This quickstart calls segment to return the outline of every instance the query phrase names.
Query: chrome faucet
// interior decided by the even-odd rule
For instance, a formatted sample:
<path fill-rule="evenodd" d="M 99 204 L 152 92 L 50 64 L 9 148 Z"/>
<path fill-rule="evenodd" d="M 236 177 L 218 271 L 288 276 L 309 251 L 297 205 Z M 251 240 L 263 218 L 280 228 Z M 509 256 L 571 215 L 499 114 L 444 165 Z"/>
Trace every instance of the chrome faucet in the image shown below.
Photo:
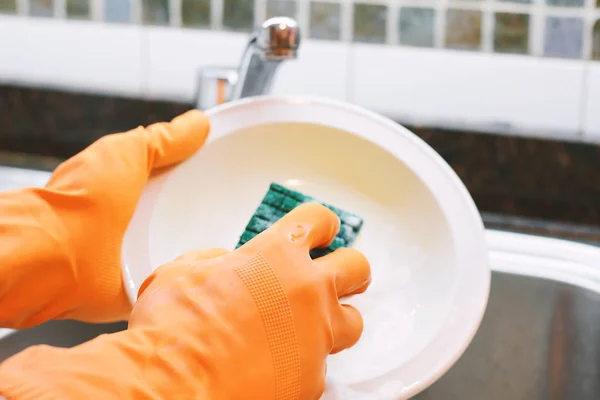
<path fill-rule="evenodd" d="M 195 106 L 199 109 L 206 109 L 224 102 L 252 96 L 262 95 L 269 92 L 278 67 L 283 61 L 296 58 L 300 42 L 300 34 L 297 22 L 293 19 L 285 17 L 274 17 L 264 22 L 261 27 L 252 33 L 238 68 L 230 67 L 209 67 L 200 69 Z"/>

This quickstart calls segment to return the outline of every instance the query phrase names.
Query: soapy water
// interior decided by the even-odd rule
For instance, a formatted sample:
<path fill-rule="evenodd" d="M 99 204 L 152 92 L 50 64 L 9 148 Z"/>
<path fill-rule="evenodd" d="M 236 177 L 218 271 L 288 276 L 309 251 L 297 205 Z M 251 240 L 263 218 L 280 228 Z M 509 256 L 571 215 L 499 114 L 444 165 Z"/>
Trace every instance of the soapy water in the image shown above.
<path fill-rule="evenodd" d="M 410 340 L 415 328 L 415 317 L 419 307 L 418 300 L 409 297 L 403 289 L 411 280 L 411 272 L 425 264 L 427 259 L 420 247 L 414 243 L 400 230 L 396 228 L 395 220 L 390 218 L 389 209 L 366 196 L 335 184 L 321 184 L 317 187 L 303 181 L 302 184 L 292 188 L 361 216 L 365 221 L 358 239 L 354 246 L 366 255 L 371 264 L 372 282 L 367 291 L 361 294 L 342 299 L 342 303 L 349 304 L 357 308 L 363 316 L 364 328 L 361 338 L 356 345 L 328 358 L 328 393 L 336 386 L 338 391 L 346 385 L 367 380 L 381 376 L 406 362 L 414 349 L 407 349 L 406 345 Z M 334 396 L 330 398 L 354 398 Z M 356 398 L 364 398 L 355 393 Z"/>

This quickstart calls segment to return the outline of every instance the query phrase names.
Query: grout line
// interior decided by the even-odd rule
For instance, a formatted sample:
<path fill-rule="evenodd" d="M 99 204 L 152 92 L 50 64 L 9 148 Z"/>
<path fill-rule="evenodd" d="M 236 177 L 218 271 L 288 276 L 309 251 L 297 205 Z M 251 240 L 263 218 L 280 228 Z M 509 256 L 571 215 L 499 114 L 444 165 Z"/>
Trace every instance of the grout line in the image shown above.
<path fill-rule="evenodd" d="M 530 54 L 534 56 L 542 56 L 544 52 L 544 40 L 545 18 L 545 0 L 534 0 L 534 2 L 531 6 L 530 15 L 530 25 L 529 40 Z"/>
<path fill-rule="evenodd" d="M 16 4 L 17 8 L 17 15 L 26 16 L 29 14 L 29 1 L 27 0 L 17 0 Z"/>
<path fill-rule="evenodd" d="M 397 0 L 392 0 L 388 2 L 388 8 L 386 24 L 386 34 L 387 44 L 391 45 L 395 45 L 399 44 L 399 31 L 398 27 L 399 15 L 399 5 Z"/>
<path fill-rule="evenodd" d="M 267 19 L 267 0 L 245 0 L 254 2 L 254 18 L 253 29 L 261 26 L 263 22 Z"/>
<path fill-rule="evenodd" d="M 595 0 L 585 0 L 585 5 L 584 5 L 586 12 L 584 19 L 583 35 L 582 50 L 582 55 L 583 59 L 587 60 L 591 60 L 592 56 L 593 44 L 593 29 L 596 18 L 594 12 L 596 9 L 595 4 Z"/>
<path fill-rule="evenodd" d="M 353 38 L 353 29 L 354 7 L 354 2 L 351 0 L 347 0 L 340 3 L 340 24 L 341 22 L 340 31 L 340 37 L 341 41 L 346 42 L 351 42 Z"/>
<path fill-rule="evenodd" d="M 436 12 L 435 16 L 434 35 L 434 48 L 445 48 L 445 41 L 446 21 L 448 4 L 448 0 L 441 0 L 436 4 L 435 8 Z"/>
<path fill-rule="evenodd" d="M 169 0 L 168 4 L 169 6 L 169 20 L 170 26 L 177 27 L 182 27 L 182 7 L 181 0 Z"/>
<path fill-rule="evenodd" d="M 299 25 L 301 34 L 303 38 L 310 38 L 310 0 L 298 0 L 296 3 L 296 18 Z"/>
<path fill-rule="evenodd" d="M 223 0 L 211 0 L 211 17 L 210 19 L 211 23 L 210 25 L 213 30 L 219 30 L 223 29 L 223 6 L 224 8 Z"/>
<path fill-rule="evenodd" d="M 494 48 L 494 30 L 495 32 L 494 20 L 495 12 L 493 9 L 493 0 L 483 0 L 485 1 L 482 6 L 481 39 L 481 50 L 484 52 L 493 52 Z"/>
<path fill-rule="evenodd" d="M 129 0 L 130 2 L 130 8 L 131 12 L 130 19 L 131 17 L 131 22 L 135 24 L 142 24 L 143 20 L 142 15 L 142 0 Z"/>
<path fill-rule="evenodd" d="M 104 11 L 105 9 L 104 4 L 104 0 L 92 0 L 90 4 L 90 18 L 92 21 L 96 21 L 100 22 L 104 20 Z"/>
<path fill-rule="evenodd" d="M 66 9 L 67 5 L 66 4 L 66 0 L 54 0 L 53 5 L 53 10 L 54 18 L 62 19 L 66 19 L 67 15 Z"/>

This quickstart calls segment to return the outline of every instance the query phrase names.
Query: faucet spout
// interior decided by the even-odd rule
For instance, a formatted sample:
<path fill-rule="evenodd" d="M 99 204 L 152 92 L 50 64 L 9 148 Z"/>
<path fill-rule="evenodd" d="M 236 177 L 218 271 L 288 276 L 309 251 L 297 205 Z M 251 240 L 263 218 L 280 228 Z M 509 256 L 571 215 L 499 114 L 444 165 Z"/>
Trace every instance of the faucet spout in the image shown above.
<path fill-rule="evenodd" d="M 286 60 L 296 59 L 300 43 L 300 33 L 297 22 L 293 19 L 285 17 L 277 17 L 266 20 L 251 36 L 245 50 L 240 64 L 237 68 L 233 67 L 205 67 L 200 70 L 195 103 L 196 108 L 204 110 L 224 102 L 252 96 L 264 95 L 270 91 L 276 73 L 280 64 Z"/>
<path fill-rule="evenodd" d="M 296 21 L 286 17 L 276 17 L 265 21 L 259 29 L 253 33 L 249 41 L 238 70 L 238 78 L 231 95 L 230 99 L 234 100 L 246 97 L 261 95 L 267 93 L 270 89 L 276 72 L 279 66 L 283 61 L 296 58 L 300 42 L 300 32 Z"/>

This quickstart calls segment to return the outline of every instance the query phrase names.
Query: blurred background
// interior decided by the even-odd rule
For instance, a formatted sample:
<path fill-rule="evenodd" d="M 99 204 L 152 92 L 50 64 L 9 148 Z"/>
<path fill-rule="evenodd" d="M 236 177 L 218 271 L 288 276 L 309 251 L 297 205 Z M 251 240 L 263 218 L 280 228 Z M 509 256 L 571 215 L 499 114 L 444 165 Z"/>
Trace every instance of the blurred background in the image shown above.
<path fill-rule="evenodd" d="M 544 232 L 594 240 L 600 238 L 600 62 L 600 0 L 0 0 L 0 164 L 49 169 L 105 134 L 168 119 L 196 105 L 200 71 L 213 66 L 238 67 L 251 31 L 272 15 L 296 18 L 303 35 L 297 60 L 287 61 L 279 69 L 271 92 L 276 95 L 312 95 L 344 100 L 374 110 L 409 127 L 442 155 L 465 182 L 489 226 Z"/>

